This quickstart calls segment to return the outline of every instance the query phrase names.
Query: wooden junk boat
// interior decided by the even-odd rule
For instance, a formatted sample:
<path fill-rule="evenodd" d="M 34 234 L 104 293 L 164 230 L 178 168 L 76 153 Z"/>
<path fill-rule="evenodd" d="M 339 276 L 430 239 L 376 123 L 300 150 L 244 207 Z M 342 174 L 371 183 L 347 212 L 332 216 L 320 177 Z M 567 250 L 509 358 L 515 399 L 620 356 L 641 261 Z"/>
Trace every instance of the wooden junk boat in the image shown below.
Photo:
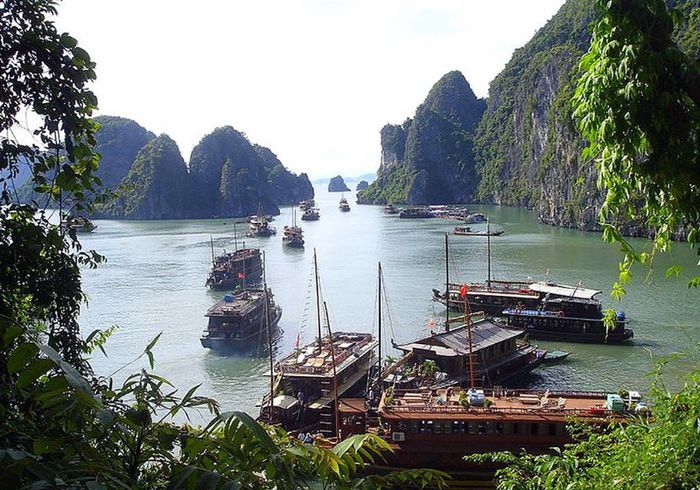
<path fill-rule="evenodd" d="M 616 311 L 612 328 L 608 329 L 605 322 L 601 304 L 598 300 L 578 297 L 559 297 L 551 298 L 547 296 L 540 303 L 538 309 L 528 309 L 520 305 L 502 311 L 506 318 L 508 326 L 524 330 L 533 338 L 558 341 L 596 343 L 620 343 L 633 338 L 633 331 L 626 327 L 628 323 L 623 311 Z"/>
<path fill-rule="evenodd" d="M 259 419 L 271 423 L 278 423 L 288 430 L 318 430 L 326 436 L 336 435 L 336 408 L 340 397 L 360 395 L 366 389 L 369 372 L 377 362 L 376 348 L 378 343 L 371 333 L 343 332 L 331 332 L 327 307 L 323 302 L 327 334 L 322 334 L 320 289 L 316 254 L 314 249 L 314 270 L 316 286 L 317 338 L 312 342 L 294 351 L 274 365 L 270 354 L 271 369 L 268 373 L 271 377 L 270 392 L 262 399 Z"/>
<path fill-rule="evenodd" d="M 302 228 L 297 226 L 285 226 L 283 230 L 283 244 L 289 247 L 294 248 L 304 248 L 304 241 Z"/>
<path fill-rule="evenodd" d="M 384 213 L 390 215 L 399 214 L 399 212 L 397 208 L 392 204 L 388 204 L 384 206 Z"/>
<path fill-rule="evenodd" d="M 315 208 L 311 207 L 306 209 L 301 216 L 301 220 L 306 221 L 315 221 L 320 219 L 320 213 L 318 209 L 319 208 Z"/>
<path fill-rule="evenodd" d="M 304 210 L 309 209 L 315 207 L 315 200 L 313 199 L 308 199 L 310 200 L 306 200 L 300 201 L 299 206 L 300 209 L 306 211 Z"/>
<path fill-rule="evenodd" d="M 393 343 L 394 347 L 405 354 L 396 364 L 397 368 L 386 371 L 391 375 L 386 380 L 399 387 L 416 387 L 435 388 L 456 385 L 468 385 L 473 373 L 473 378 L 479 386 L 514 385 L 543 362 L 546 351 L 524 340 L 525 332 L 506 328 L 488 319 L 480 319 L 443 332 L 402 344 Z M 436 372 L 427 374 L 422 371 L 426 361 L 431 362 Z"/>
<path fill-rule="evenodd" d="M 272 329 L 278 325 L 282 312 L 281 308 L 275 304 L 271 289 L 266 288 L 248 289 L 241 292 L 228 294 L 207 311 L 208 324 L 200 340 L 203 347 L 220 350 L 238 350 L 245 351 L 259 346 L 261 341 L 271 336 Z"/>
<path fill-rule="evenodd" d="M 94 223 L 90 221 L 87 217 L 83 216 L 77 216 L 69 215 L 61 222 L 60 227 L 61 232 L 73 231 L 77 233 L 86 233 L 94 231 L 97 227 Z"/>
<path fill-rule="evenodd" d="M 238 249 L 232 252 L 224 252 L 221 256 L 214 257 L 213 246 L 212 242 L 212 268 L 205 284 L 212 289 L 219 290 L 233 290 L 239 287 L 245 288 L 246 285 L 260 284 L 263 274 L 263 266 L 261 253 L 259 249 L 255 248 L 246 248 Z"/>
<path fill-rule="evenodd" d="M 434 216 L 429 208 L 407 208 L 399 211 L 399 218 L 406 219 L 416 219 L 433 218 Z"/>
<path fill-rule="evenodd" d="M 535 390 L 514 390 L 495 387 L 491 389 L 475 389 L 447 388 L 432 390 L 385 390 L 379 405 L 379 433 L 390 442 L 393 452 L 386 454 L 387 466 L 402 468 L 431 468 L 450 471 L 485 469 L 484 466 L 464 461 L 463 457 L 470 454 L 499 451 L 519 452 L 523 449 L 536 454 L 551 452 L 554 447 L 560 448 L 573 440 L 566 427 L 572 420 L 601 427 L 648 413 L 648 408 L 637 399 L 623 400 L 617 393 Z"/>
<path fill-rule="evenodd" d="M 245 234 L 249 237 L 269 237 L 276 234 L 276 229 L 269 225 L 269 218 L 263 215 L 254 215 L 249 218 L 249 231 Z"/>
<path fill-rule="evenodd" d="M 349 212 L 351 209 L 346 198 L 342 196 L 339 203 L 339 208 L 341 212 Z"/>

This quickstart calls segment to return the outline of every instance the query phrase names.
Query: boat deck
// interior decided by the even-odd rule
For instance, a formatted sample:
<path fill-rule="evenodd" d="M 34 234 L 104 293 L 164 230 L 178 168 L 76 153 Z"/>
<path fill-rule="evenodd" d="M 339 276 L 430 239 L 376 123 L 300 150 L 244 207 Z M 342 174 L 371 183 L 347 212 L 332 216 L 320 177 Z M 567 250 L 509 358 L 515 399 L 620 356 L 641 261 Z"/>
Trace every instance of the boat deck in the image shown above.
<path fill-rule="evenodd" d="M 246 291 L 234 295 L 234 300 L 230 302 L 222 299 L 210 308 L 205 315 L 206 317 L 221 316 L 245 316 L 256 308 L 260 300 L 264 299 L 264 292 L 261 290 L 256 290 L 252 291 Z"/>
<path fill-rule="evenodd" d="M 512 420 L 524 420 L 561 421 L 573 416 L 577 417 L 596 418 L 623 417 L 624 413 L 608 409 L 606 402 L 608 394 L 592 392 L 560 392 L 521 390 L 486 391 L 484 406 L 461 406 L 460 395 L 463 390 L 453 389 L 441 389 L 439 390 L 416 390 L 398 391 L 394 393 L 388 404 L 386 393 L 382 399 L 379 409 L 382 417 L 414 419 L 482 419 L 505 418 Z"/>

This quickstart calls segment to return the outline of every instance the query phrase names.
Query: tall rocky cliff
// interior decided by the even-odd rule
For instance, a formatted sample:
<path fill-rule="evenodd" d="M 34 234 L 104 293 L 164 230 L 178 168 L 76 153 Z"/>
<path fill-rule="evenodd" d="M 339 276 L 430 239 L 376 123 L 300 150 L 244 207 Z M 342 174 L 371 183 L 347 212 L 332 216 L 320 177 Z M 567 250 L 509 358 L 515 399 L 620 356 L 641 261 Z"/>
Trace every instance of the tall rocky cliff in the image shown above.
<path fill-rule="evenodd" d="M 102 126 L 97 134 L 98 150 L 103 155 L 98 172 L 106 187 L 118 187 L 117 197 L 96 207 L 95 216 L 131 219 L 168 219 L 250 215 L 260 210 L 269 213 L 279 213 L 279 204 L 289 204 L 313 197 L 314 192 L 306 174 L 296 175 L 288 171 L 268 148 L 251 144 L 245 136 L 231 127 L 218 128 L 202 139 L 192 152 L 189 168 L 185 163 L 174 141 L 166 135 L 156 137 L 131 120 L 103 115 L 98 120 Z"/>
<path fill-rule="evenodd" d="M 475 96 L 464 76 L 459 71 L 453 71 L 442 77 L 433 87 L 423 103 L 418 108 L 413 119 L 409 119 L 400 125 L 387 125 L 381 130 L 382 160 L 376 180 L 366 189 L 358 194 L 358 203 L 378 203 L 395 202 L 416 204 L 433 203 L 467 202 L 472 200 L 478 181 L 474 166 L 473 142 L 475 130 L 485 108 L 484 102 Z"/>
<path fill-rule="evenodd" d="M 446 137 L 445 119 L 463 128 L 475 123 L 476 105 L 471 97 L 431 98 L 446 77 L 450 77 L 456 87 L 463 86 L 457 72 L 448 73 L 433 89 L 413 120 L 408 120 L 401 125 L 388 125 L 381 129 L 381 164 L 376 182 L 358 196 L 363 203 L 424 203 L 462 202 L 466 199 L 488 203 L 528 207 L 537 210 L 541 221 L 556 225 L 591 230 L 598 228 L 598 213 L 603 197 L 596 185 L 597 171 L 593 163 L 582 159 L 581 154 L 585 144 L 574 124 L 570 100 L 578 77 L 577 62 L 590 45 L 590 23 L 594 15 L 593 0 L 568 0 L 557 13 L 542 27 L 526 45 L 516 50 L 505 68 L 490 84 L 486 108 L 473 133 L 463 139 Z M 689 20 L 677 29 L 676 40 L 685 52 L 697 58 L 700 51 L 700 39 L 697 29 L 700 24 L 700 11 L 697 0 L 668 0 L 669 6 L 679 8 Z M 633 234 L 643 233 L 643 229 L 630 226 L 627 231 Z M 440 90 L 448 96 L 454 90 Z M 443 116 L 452 109 L 452 118 Z M 426 105 L 430 110 L 430 117 L 425 112 Z"/>

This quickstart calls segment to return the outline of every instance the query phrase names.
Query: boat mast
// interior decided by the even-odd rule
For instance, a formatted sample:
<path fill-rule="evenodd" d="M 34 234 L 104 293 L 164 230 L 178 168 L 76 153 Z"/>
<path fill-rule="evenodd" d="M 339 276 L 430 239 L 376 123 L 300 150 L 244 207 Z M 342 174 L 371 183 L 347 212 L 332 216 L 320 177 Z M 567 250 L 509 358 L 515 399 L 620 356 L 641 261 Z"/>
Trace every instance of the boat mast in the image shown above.
<path fill-rule="evenodd" d="M 235 251 L 239 250 L 238 249 L 237 240 L 237 231 L 235 219 L 234 220 L 233 225 L 234 235 L 234 239 Z"/>
<path fill-rule="evenodd" d="M 264 309 L 265 307 L 264 316 L 266 324 L 268 343 L 269 363 L 270 373 L 270 398 L 269 411 L 268 415 L 270 420 L 272 420 L 273 414 L 274 384 L 274 365 L 273 360 L 272 337 L 272 331 L 269 313 L 270 306 L 268 290 L 266 282 L 266 278 L 264 270 L 265 258 L 265 253 L 263 250 L 263 283 L 265 298 Z"/>
<path fill-rule="evenodd" d="M 491 252 L 490 229 L 490 220 L 491 219 L 487 218 L 487 288 L 491 289 L 490 288 L 491 284 Z"/>
<path fill-rule="evenodd" d="M 448 238 L 448 234 L 449 233 L 445 232 L 445 270 L 446 290 L 445 295 L 446 315 L 445 328 L 448 333 L 449 331 L 449 310 L 450 294 L 449 271 L 449 259 Z"/>
<path fill-rule="evenodd" d="M 333 373 L 334 399 L 335 415 L 334 413 L 336 439 L 339 437 L 339 418 L 338 413 L 339 409 L 338 402 L 338 393 L 337 376 L 335 354 L 335 347 L 333 341 L 327 305 L 325 301 L 323 303 L 325 316 L 327 324 L 330 346 L 331 355 L 332 359 Z"/>
<path fill-rule="evenodd" d="M 381 381 L 382 361 L 382 272 L 381 261 L 378 264 L 378 351 L 379 377 Z"/>
<path fill-rule="evenodd" d="M 321 340 L 322 336 L 321 325 L 321 319 L 320 296 L 319 280 L 317 260 L 316 250 L 314 247 L 314 253 L 313 257 L 314 269 L 315 281 L 316 297 L 317 315 L 318 339 L 318 343 L 319 353 L 321 350 Z"/>
<path fill-rule="evenodd" d="M 210 236 L 211 249 L 212 263 L 212 267 L 216 266 L 215 265 L 214 249 L 213 242 L 213 238 L 211 234 Z"/>
<path fill-rule="evenodd" d="M 475 387 L 473 356 L 472 329 L 471 313 L 469 304 L 468 299 L 468 288 L 464 295 L 464 311 L 465 321 L 467 329 L 468 335 L 468 344 L 469 352 L 468 357 L 469 367 L 470 385 L 470 389 Z M 467 287 L 465 284 L 463 287 Z"/>

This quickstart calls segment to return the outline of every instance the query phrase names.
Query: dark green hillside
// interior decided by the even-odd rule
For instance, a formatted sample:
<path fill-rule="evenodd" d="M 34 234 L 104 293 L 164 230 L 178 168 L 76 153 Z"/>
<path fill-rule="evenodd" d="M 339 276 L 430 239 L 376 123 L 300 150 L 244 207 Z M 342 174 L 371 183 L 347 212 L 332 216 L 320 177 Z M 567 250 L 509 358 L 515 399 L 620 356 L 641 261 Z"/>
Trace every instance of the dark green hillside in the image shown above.
<path fill-rule="evenodd" d="M 278 205 L 292 204 L 296 204 L 303 200 L 314 198 L 314 189 L 306 173 L 302 173 L 298 175 L 291 172 L 284 166 L 273 152 L 268 148 L 255 144 L 253 147 L 264 165 L 268 176 L 268 180 L 272 188 L 275 201 Z"/>

